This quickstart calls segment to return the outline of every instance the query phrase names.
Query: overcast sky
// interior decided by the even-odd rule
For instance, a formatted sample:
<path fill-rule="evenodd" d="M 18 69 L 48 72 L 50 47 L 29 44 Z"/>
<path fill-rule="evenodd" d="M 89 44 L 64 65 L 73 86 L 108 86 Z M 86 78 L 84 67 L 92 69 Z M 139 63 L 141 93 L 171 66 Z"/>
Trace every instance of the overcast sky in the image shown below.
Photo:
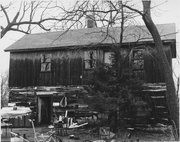
<path fill-rule="evenodd" d="M 152 12 L 152 17 L 156 25 L 157 24 L 172 23 L 176 23 L 177 39 L 176 37 L 177 43 L 178 59 L 180 56 L 180 15 L 180 0 L 151 0 L 152 2 L 152 6 L 159 5 L 159 6 L 154 8 Z M 14 32 L 10 32 L 7 34 L 1 39 L 0 40 L 0 71 L 1 73 L 8 70 L 9 66 L 9 53 L 4 52 L 4 49 L 10 45 L 14 42 L 21 38 L 24 35 L 21 33 Z M 176 74 L 176 76 L 180 76 L 180 59 L 177 60 L 173 60 L 173 65 L 174 71 Z M 75 0 L 61 0 L 67 6 Z M 5 0 L 7 1 L 0 0 L 0 4 L 3 4 L 8 2 L 11 0 Z M 141 0 L 133 0 L 133 2 L 136 1 L 136 3 L 140 3 L 141 5 Z M 4 24 L 0 16 L 0 25 L 2 25 Z M 164 2 L 166 3 L 162 4 L 160 4 Z M 13 12 L 12 14 L 14 14 Z"/>

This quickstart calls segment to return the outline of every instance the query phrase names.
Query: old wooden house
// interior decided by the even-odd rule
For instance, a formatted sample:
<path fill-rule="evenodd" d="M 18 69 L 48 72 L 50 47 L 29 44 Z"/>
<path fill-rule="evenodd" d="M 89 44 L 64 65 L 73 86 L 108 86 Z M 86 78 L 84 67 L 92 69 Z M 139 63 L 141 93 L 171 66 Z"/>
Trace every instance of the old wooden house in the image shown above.
<path fill-rule="evenodd" d="M 28 94 L 28 91 L 36 89 L 36 97 L 35 101 L 37 104 L 37 115 L 39 122 L 49 122 L 52 113 L 52 102 L 57 99 L 52 99 L 53 94 L 61 94 L 61 89 L 54 91 L 50 91 L 54 87 L 75 87 L 87 84 L 86 79 L 90 74 L 91 70 L 99 65 L 99 63 L 111 63 L 110 57 L 112 52 L 111 49 L 114 46 L 118 46 L 120 34 L 120 27 L 111 27 L 107 28 L 89 28 L 65 31 L 32 34 L 26 35 L 4 50 L 10 53 L 9 80 L 9 86 L 12 92 L 17 95 L 17 90 L 21 90 L 21 94 Z M 154 44 L 151 36 L 145 26 L 130 26 L 125 28 L 123 42 L 121 49 L 122 56 L 128 54 L 129 60 L 131 63 L 131 68 L 133 72 L 133 77 L 138 77 L 148 83 L 164 82 L 164 75 L 158 65 L 157 58 L 150 53 L 143 56 L 144 51 L 150 48 L 153 53 L 154 51 Z M 176 58 L 176 49 L 175 24 L 162 24 L 157 26 L 159 31 L 164 45 L 164 50 L 167 56 L 170 65 L 172 65 L 172 58 Z M 49 119 L 43 120 L 42 112 L 44 108 L 49 112 L 47 116 Z M 52 88 L 49 90 L 40 90 L 41 87 Z"/>

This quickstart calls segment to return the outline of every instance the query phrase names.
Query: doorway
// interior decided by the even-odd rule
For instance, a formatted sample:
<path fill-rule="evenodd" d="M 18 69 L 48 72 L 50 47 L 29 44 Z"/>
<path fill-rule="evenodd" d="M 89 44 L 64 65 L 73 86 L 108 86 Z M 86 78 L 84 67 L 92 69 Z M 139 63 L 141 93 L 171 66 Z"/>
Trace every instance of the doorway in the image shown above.
<path fill-rule="evenodd" d="M 52 104 L 52 97 L 48 96 L 42 96 L 38 97 L 38 120 L 39 124 L 43 125 L 50 124 L 51 120 Z"/>

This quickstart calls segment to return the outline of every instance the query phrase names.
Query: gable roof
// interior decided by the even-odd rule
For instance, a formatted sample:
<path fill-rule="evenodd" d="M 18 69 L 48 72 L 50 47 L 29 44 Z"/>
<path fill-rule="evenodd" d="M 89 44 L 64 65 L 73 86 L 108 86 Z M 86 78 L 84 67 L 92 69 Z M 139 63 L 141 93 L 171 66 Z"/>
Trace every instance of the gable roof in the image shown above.
<path fill-rule="evenodd" d="M 29 34 L 25 35 L 20 39 L 13 44 L 4 50 L 7 51 L 14 52 L 19 51 L 17 52 L 22 51 L 43 50 L 52 49 L 57 49 L 65 47 L 90 46 L 88 45 L 102 44 L 100 45 L 107 44 L 118 43 L 120 35 L 120 27 L 109 27 L 108 29 L 106 28 L 91 28 L 72 30 L 67 31 L 49 32 L 45 33 Z M 152 41 L 152 38 L 149 32 L 145 26 L 129 26 L 124 29 L 123 43 L 127 43 L 141 41 Z M 175 40 L 176 36 L 175 24 L 159 24 L 161 25 L 156 25 L 159 32 L 162 40 Z"/>

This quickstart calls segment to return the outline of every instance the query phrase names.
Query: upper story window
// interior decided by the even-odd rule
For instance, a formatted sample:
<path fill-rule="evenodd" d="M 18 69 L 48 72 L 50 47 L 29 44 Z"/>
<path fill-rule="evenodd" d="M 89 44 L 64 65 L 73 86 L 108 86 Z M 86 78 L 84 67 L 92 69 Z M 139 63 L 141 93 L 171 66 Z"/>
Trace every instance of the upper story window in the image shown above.
<path fill-rule="evenodd" d="M 142 49 L 137 49 L 139 50 L 134 50 L 133 53 L 133 69 L 141 70 L 144 69 L 144 61 L 143 56 L 144 50 Z"/>
<path fill-rule="evenodd" d="M 96 67 L 96 62 L 97 58 L 96 51 L 95 50 L 91 50 L 89 51 L 85 51 L 84 64 L 85 62 L 85 69 L 92 69 Z"/>
<path fill-rule="evenodd" d="M 110 52 L 104 52 L 104 63 L 109 64 L 111 65 L 112 63 L 112 54 L 114 53 Z"/>
<path fill-rule="evenodd" d="M 41 57 L 41 72 L 50 72 L 51 70 L 51 55 L 49 54 L 42 54 Z"/>
<path fill-rule="evenodd" d="M 133 51 L 133 61 L 132 59 L 133 63 L 132 61 L 133 76 L 136 78 L 138 78 L 142 80 L 144 79 L 144 56 L 143 58 L 144 54 L 144 49 L 136 49 L 134 50 Z"/>

